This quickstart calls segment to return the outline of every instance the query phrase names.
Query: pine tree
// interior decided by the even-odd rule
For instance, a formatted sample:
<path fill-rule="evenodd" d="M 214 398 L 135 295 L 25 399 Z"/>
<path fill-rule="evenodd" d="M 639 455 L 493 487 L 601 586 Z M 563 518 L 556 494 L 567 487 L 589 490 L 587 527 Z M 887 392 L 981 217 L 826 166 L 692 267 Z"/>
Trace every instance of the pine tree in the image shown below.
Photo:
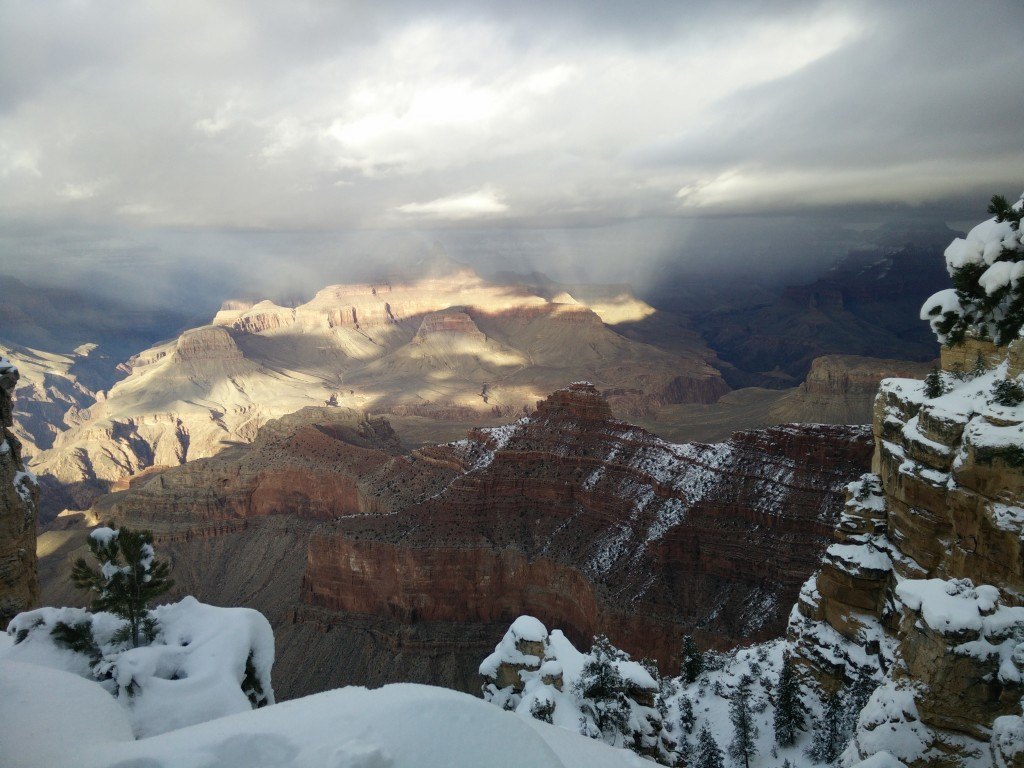
<path fill-rule="evenodd" d="M 680 724 L 684 734 L 691 734 L 695 723 L 695 717 L 691 700 L 688 695 L 683 694 L 679 699 Z"/>
<path fill-rule="evenodd" d="M 682 654 L 681 675 L 687 684 L 693 683 L 699 676 L 704 668 L 704 655 L 699 651 L 693 638 L 690 634 L 683 637 L 682 646 Z"/>
<path fill-rule="evenodd" d="M 774 719 L 774 728 L 776 743 L 780 746 L 792 746 L 796 740 L 797 732 L 803 729 L 805 722 L 803 706 L 799 694 L 799 683 L 796 676 L 791 657 L 786 656 L 779 674 L 778 687 L 778 696 Z"/>
<path fill-rule="evenodd" d="M 624 654 L 612 645 L 605 635 L 595 635 L 589 657 L 575 686 L 575 693 L 582 699 L 581 709 L 592 718 L 597 727 L 610 743 L 616 743 L 619 736 L 625 736 L 628 730 L 630 706 L 626 693 L 626 685 L 616 662 L 624 658 Z"/>
<path fill-rule="evenodd" d="M 993 214 L 997 222 L 1001 222 L 1008 221 L 1012 230 L 1019 231 L 1021 221 L 1024 216 L 1024 210 L 1017 210 L 1003 195 L 994 195 L 991 199 L 988 209 L 988 213 Z"/>
<path fill-rule="evenodd" d="M 169 565 L 155 558 L 151 531 L 136 532 L 124 527 L 117 529 L 112 526 L 96 528 L 90 535 L 88 543 L 91 552 L 99 564 L 99 568 L 93 568 L 82 557 L 76 561 L 70 578 L 77 588 L 95 593 L 92 604 L 93 612 L 106 611 L 124 619 L 126 623 L 112 638 L 114 642 L 130 641 L 133 647 L 138 647 L 143 639 L 150 640 L 156 635 L 156 624 L 148 609 L 149 602 L 167 592 L 174 584 L 168 579 Z"/>
<path fill-rule="evenodd" d="M 733 694 L 730 703 L 730 717 L 734 730 L 734 737 L 729 746 L 729 754 L 738 763 L 742 763 L 745 768 L 749 768 L 751 758 L 756 755 L 756 740 L 759 733 L 751 711 L 751 688 L 754 680 L 748 675 L 743 675 L 740 679 L 736 690 Z"/>
<path fill-rule="evenodd" d="M 939 397 L 945 393 L 945 388 L 939 368 L 936 365 L 925 378 L 925 396 L 929 399 L 933 399 Z"/>
<path fill-rule="evenodd" d="M 706 725 L 701 731 L 699 736 L 693 763 L 694 768 L 724 768 L 724 759 L 723 754 L 716 741 L 709 730 Z"/>
<path fill-rule="evenodd" d="M 831 764 L 837 759 L 844 746 L 843 733 L 843 710 L 841 697 L 837 694 L 829 694 L 824 703 L 824 712 L 816 727 L 813 742 L 807 753 L 809 757 L 817 762 Z"/>
<path fill-rule="evenodd" d="M 872 677 L 861 669 L 854 683 L 844 695 L 844 710 L 845 714 L 843 726 L 844 741 L 848 741 L 854 732 L 861 712 L 867 704 L 872 694 L 879 684 Z"/>
<path fill-rule="evenodd" d="M 946 311 L 935 323 L 936 330 L 944 335 L 949 346 L 961 345 L 969 331 L 985 339 L 992 338 L 998 346 L 1003 346 L 1018 337 L 1024 324 L 1024 282 L 1010 282 L 989 291 L 978 282 L 993 262 L 987 259 L 983 261 L 970 261 L 952 269 L 951 276 L 959 305 L 956 311 Z M 988 209 L 998 222 L 1008 222 L 1012 231 L 1019 231 L 1022 214 L 1002 196 L 994 195 Z M 1024 245 L 1010 244 L 994 256 L 994 262 L 1024 262 Z M 938 315 L 940 307 L 932 309 L 932 315 Z"/>
<path fill-rule="evenodd" d="M 1015 379 L 1001 379 L 994 384 L 993 389 L 993 401 L 1001 406 L 1014 407 L 1024 402 L 1024 387 Z"/>
<path fill-rule="evenodd" d="M 987 367 L 984 359 L 981 353 L 979 352 L 976 357 L 971 373 L 972 378 L 976 378 L 986 373 Z"/>

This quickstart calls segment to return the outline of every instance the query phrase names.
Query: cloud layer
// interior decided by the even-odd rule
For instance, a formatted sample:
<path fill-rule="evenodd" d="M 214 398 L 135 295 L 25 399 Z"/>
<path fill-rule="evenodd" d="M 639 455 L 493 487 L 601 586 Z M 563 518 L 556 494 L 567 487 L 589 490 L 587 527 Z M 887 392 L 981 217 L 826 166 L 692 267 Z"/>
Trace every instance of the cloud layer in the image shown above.
<path fill-rule="evenodd" d="M 1024 183 L 1024 77 L 1024 11 L 1018 1 L 901 3 L 878 2 L 704 3 L 499 3 L 155 2 L 107 3 L 73 0 L 33 3 L 0 2 L 0 215 L 5 221 L 199 229 L 383 229 L 488 223 L 505 227 L 568 226 L 641 218 L 869 203 L 922 203 L 976 190 L 1014 192 Z"/>

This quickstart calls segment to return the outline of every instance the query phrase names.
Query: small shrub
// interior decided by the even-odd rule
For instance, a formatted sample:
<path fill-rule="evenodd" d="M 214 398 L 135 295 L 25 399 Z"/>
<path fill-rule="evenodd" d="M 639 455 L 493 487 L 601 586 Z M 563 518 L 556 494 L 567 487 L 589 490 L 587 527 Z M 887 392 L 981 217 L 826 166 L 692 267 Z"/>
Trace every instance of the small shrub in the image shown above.
<path fill-rule="evenodd" d="M 531 704 L 530 712 L 532 717 L 550 724 L 553 722 L 553 715 L 555 707 L 554 701 L 547 699 L 537 699 Z"/>
<path fill-rule="evenodd" d="M 1004 406 L 1011 407 L 1019 405 L 1024 401 L 1024 387 L 1015 379 L 1004 379 L 996 382 L 993 388 L 993 401 L 998 404 Z"/>

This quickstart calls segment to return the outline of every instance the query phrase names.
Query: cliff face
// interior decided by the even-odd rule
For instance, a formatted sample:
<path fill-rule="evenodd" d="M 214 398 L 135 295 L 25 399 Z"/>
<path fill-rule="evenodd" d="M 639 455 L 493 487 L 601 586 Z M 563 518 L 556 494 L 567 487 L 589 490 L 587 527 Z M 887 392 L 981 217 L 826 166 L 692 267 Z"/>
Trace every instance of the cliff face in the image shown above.
<path fill-rule="evenodd" d="M 862 716 L 848 756 L 851 762 L 887 750 L 910 766 L 1024 765 L 1024 720 L 1020 719 L 1024 657 L 1024 460 L 1024 406 L 999 402 L 1000 382 L 1013 381 L 1024 372 L 1024 344 L 1017 342 L 999 352 L 989 343 L 971 339 L 954 354 L 943 354 L 945 395 L 928 397 L 922 382 L 894 378 L 883 383 L 875 403 L 873 472 L 849 486 L 847 505 L 837 530 L 837 542 L 828 548 L 819 573 L 804 586 L 789 626 L 789 639 L 809 681 L 828 692 L 867 674 L 881 684 Z M 963 376 L 964 360 L 1000 361 L 987 372 Z"/>
<path fill-rule="evenodd" d="M 134 478 L 127 490 L 102 498 L 93 511 L 95 517 L 153 529 L 159 546 L 173 561 L 178 589 L 209 602 L 254 606 L 271 618 L 279 642 L 275 689 L 285 698 L 340 684 L 379 684 L 403 679 L 478 690 L 478 659 L 512 618 L 526 612 L 562 625 L 581 642 L 602 631 L 632 652 L 672 665 L 681 633 L 693 630 L 709 645 L 770 636 L 782 630 L 786 608 L 820 556 L 842 503 L 842 486 L 867 468 L 871 437 L 864 428 L 793 426 L 743 433 L 724 444 L 673 445 L 613 417 L 607 400 L 590 385 L 575 384 L 538 403 L 534 414 L 506 427 L 473 430 L 465 440 L 402 454 L 386 422 L 340 408 L 308 409 L 265 426 L 252 445 L 230 448 L 215 457 Z M 77 545 L 71 532 L 54 532 L 54 553 L 46 559 L 47 601 L 74 600 L 61 586 Z"/>
<path fill-rule="evenodd" d="M 436 496 L 390 516 L 339 519 L 315 532 L 311 543 L 302 599 L 307 605 L 340 613 L 383 614 L 407 621 L 448 621 L 503 624 L 524 612 L 561 625 L 582 641 L 600 631 L 634 655 L 655 657 L 667 667 L 674 664 L 680 634 L 694 629 L 712 645 L 771 636 L 782 629 L 789 603 L 826 544 L 840 506 L 842 486 L 867 463 L 871 443 L 866 429 L 853 427 L 790 426 L 739 434 L 719 445 L 673 445 L 612 417 L 607 401 L 589 384 L 575 384 L 539 403 L 535 415 L 500 429 L 478 430 L 454 448 L 466 471 Z"/>
<path fill-rule="evenodd" d="M 6 628 L 8 622 L 15 614 L 33 607 L 38 601 L 39 593 L 36 558 L 36 504 L 38 500 L 38 488 L 32 475 L 26 472 L 22 460 L 20 443 L 11 430 L 13 425 L 11 396 L 19 378 L 18 370 L 5 359 L 0 357 L 0 629 Z"/>

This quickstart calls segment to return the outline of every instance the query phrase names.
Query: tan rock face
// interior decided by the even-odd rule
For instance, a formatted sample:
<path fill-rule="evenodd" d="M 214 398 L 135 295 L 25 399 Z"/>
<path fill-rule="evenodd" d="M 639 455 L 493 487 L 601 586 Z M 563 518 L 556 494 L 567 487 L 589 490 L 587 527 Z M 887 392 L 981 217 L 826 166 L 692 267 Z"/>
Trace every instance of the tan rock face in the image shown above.
<path fill-rule="evenodd" d="M 303 408 L 328 404 L 376 414 L 418 418 L 439 425 L 419 443 L 448 439 L 452 422 L 490 426 L 531 411 L 539 398 L 580 378 L 593 380 L 620 414 L 645 414 L 667 403 L 712 402 L 729 389 L 717 371 L 706 362 L 714 356 L 695 335 L 668 351 L 627 339 L 605 324 L 596 312 L 566 295 L 545 297 L 526 287 L 493 284 L 466 270 L 445 276 L 401 283 L 330 286 L 298 308 L 280 307 L 268 301 L 224 307 L 212 322 L 134 356 L 123 369 L 127 377 L 88 403 L 46 449 L 33 458 L 33 469 L 44 479 L 46 520 L 65 507 L 79 509 L 121 480 L 156 466 L 172 466 L 214 455 L 238 442 L 250 442 L 264 423 Z"/>
<path fill-rule="evenodd" d="M 809 373 L 800 388 L 809 395 L 867 395 L 873 399 L 882 380 L 891 377 L 923 378 L 930 369 L 930 365 L 905 361 L 882 359 L 849 355 L 827 355 L 813 359 Z"/>
<path fill-rule="evenodd" d="M 819 688 L 831 692 L 864 672 L 881 676 L 883 697 L 898 689 L 912 691 L 916 714 L 932 752 L 930 758 L 896 755 L 912 766 L 962 765 L 966 755 L 1002 755 L 1003 741 L 988 742 L 994 730 L 1013 731 L 1021 713 L 1021 656 L 1015 644 L 1024 631 L 1024 557 L 1024 470 L 1014 451 L 1017 410 L 995 406 L 989 393 L 999 372 L 975 379 L 949 378 L 954 394 L 947 398 L 926 398 L 921 383 L 898 379 L 884 382 L 876 399 L 873 429 L 876 439 L 873 474 L 850 486 L 846 510 L 817 576 L 803 587 L 798 616 L 790 623 L 789 638 L 803 671 Z M 954 374 L 973 369 L 978 356 L 991 370 L 996 362 L 1019 359 L 1024 347 L 1019 341 L 1001 350 L 971 338 L 964 347 L 942 351 L 943 369 Z M 853 744 L 862 758 L 878 748 L 877 723 L 869 723 Z"/>
<path fill-rule="evenodd" d="M 38 488 L 33 479 L 26 473 L 21 454 L 21 444 L 10 429 L 13 425 L 11 396 L 19 377 L 18 370 L 0 357 L 0 629 L 5 629 L 9 621 L 15 614 L 33 607 L 38 603 L 39 592 L 36 557 L 36 504 L 38 500 Z"/>

